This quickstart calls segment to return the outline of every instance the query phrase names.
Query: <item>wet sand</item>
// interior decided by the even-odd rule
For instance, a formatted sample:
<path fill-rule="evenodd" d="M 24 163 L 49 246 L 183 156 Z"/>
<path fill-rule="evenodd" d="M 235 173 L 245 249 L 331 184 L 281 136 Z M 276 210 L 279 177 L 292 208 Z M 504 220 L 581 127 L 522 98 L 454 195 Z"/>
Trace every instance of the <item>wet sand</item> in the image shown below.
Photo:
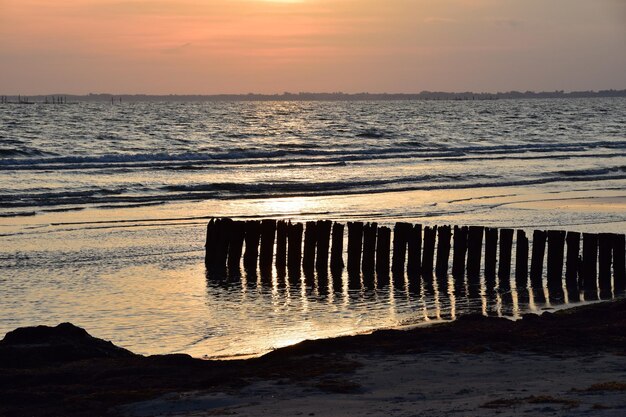
<path fill-rule="evenodd" d="M 304 381 L 274 380 L 259 380 L 235 393 L 208 393 L 200 391 L 168 394 L 157 399 L 126 405 L 119 410 L 129 416 L 196 416 L 219 415 L 264 416 L 447 416 L 451 415 L 468 416 L 544 416 L 622 416 L 626 411 L 626 357 L 602 353 L 586 355 L 484 352 L 480 353 L 436 352 L 430 351 L 417 355 L 348 355 L 349 359 L 356 361 L 361 365 L 353 374 L 330 374 Z"/>
<path fill-rule="evenodd" d="M 531 200 L 509 203 L 510 207 L 515 207 L 539 210 L 539 209 L 550 210 L 555 209 L 565 211 L 596 211 L 613 212 L 626 211 L 626 196 L 614 196 L 608 197 L 586 196 L 584 197 L 562 198 Z"/>
<path fill-rule="evenodd" d="M 90 209 L 68 212 L 51 212 L 30 217 L 0 219 L 0 232 L 4 244 L 0 249 L 0 269 L 8 271 L 3 276 L 4 303 L 0 303 L 0 335 L 18 327 L 69 321 L 87 329 L 93 334 L 142 354 L 187 353 L 197 357 L 221 357 L 244 354 L 259 354 L 309 338 L 324 338 L 426 321 L 453 318 L 451 302 L 441 296 L 441 316 L 436 300 L 406 286 L 393 293 L 385 291 L 363 297 L 342 288 L 321 296 L 303 280 L 287 291 L 277 286 L 253 285 L 225 287 L 205 279 L 204 248 L 207 221 L 212 215 L 282 217 L 300 220 L 331 218 L 338 221 L 373 220 L 388 226 L 397 221 L 406 221 L 425 225 L 448 224 L 524 228 L 530 237 L 533 228 L 574 230 L 584 232 L 626 232 L 623 182 L 614 181 L 601 190 L 564 191 L 555 186 L 395 192 L 366 195 L 263 199 L 215 200 L 119 209 Z M 498 305 L 506 306 L 502 315 L 518 314 L 513 302 L 503 298 L 501 305 L 496 300 L 488 304 L 489 314 L 499 314 Z M 456 315 L 464 314 L 469 303 L 457 298 Z M 585 208 L 566 211 L 564 201 L 577 201 Z M 520 312 L 551 307 L 539 303 L 529 306 L 521 305 Z M 577 183 L 582 189 L 591 185 Z"/>
<path fill-rule="evenodd" d="M 185 355 L 139 356 L 86 336 L 67 325 L 78 338 L 56 336 L 38 340 L 38 334 L 18 337 L 6 336 L 0 347 L 0 415 L 70 415 L 165 415 L 192 416 L 217 415 L 382 415 L 623 415 L 626 405 L 626 299 L 540 315 L 528 315 L 517 321 L 473 315 L 445 324 L 408 330 L 384 330 L 370 334 L 304 342 L 274 351 L 260 358 L 234 361 L 202 361 Z"/>

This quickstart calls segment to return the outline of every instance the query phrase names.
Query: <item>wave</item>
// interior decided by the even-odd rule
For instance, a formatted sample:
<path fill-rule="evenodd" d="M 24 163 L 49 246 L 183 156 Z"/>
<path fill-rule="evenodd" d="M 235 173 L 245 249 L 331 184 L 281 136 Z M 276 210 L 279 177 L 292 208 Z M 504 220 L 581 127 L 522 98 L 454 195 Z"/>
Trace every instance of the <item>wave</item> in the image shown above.
<path fill-rule="evenodd" d="M 38 213 L 35 211 L 22 211 L 18 212 L 0 212 L 0 218 L 17 217 L 25 217 L 34 216 Z"/>
<path fill-rule="evenodd" d="M 388 133 L 382 130 L 374 128 L 369 128 L 355 134 L 356 137 L 363 138 L 378 139 L 383 138 L 389 136 Z"/>
<path fill-rule="evenodd" d="M 49 190 L 18 195 L 14 194 L 0 194 L 0 208 L 8 209 L 23 208 L 69 206 L 79 208 L 87 205 L 110 206 L 159 204 L 171 201 L 196 201 L 210 199 L 236 199 L 305 196 L 375 193 L 395 191 L 453 189 L 468 189 L 475 188 L 525 186 L 561 182 L 605 181 L 626 179 L 626 169 L 622 166 L 603 170 L 596 169 L 549 172 L 538 178 L 503 179 L 492 174 L 424 175 L 412 175 L 379 179 L 307 182 L 287 181 L 252 183 L 223 182 L 217 183 L 166 185 L 152 188 L 146 187 L 129 189 L 124 186 L 117 188 L 98 188 L 89 190 L 59 191 Z"/>
<path fill-rule="evenodd" d="M 576 176 L 599 175 L 604 175 L 616 172 L 626 172 L 626 166 L 616 166 L 612 167 L 607 167 L 594 169 L 578 170 L 569 170 L 557 171 L 557 173 L 567 176 Z"/>
<path fill-rule="evenodd" d="M 313 142 L 314 143 L 298 142 L 289 142 L 287 143 L 278 143 L 274 145 L 276 148 L 281 149 L 290 150 L 311 149 L 318 149 L 322 147 L 318 144 Z"/>
<path fill-rule="evenodd" d="M 46 152 L 39 150 L 30 148 L 22 149 L 0 148 L 0 158 L 5 158 L 28 157 L 33 157 L 35 156 L 40 157 L 53 156 L 53 153 Z"/>
<path fill-rule="evenodd" d="M 348 147 L 335 147 L 328 149 L 313 147 L 294 147 L 288 150 L 289 144 L 280 149 L 248 149 L 238 148 L 225 151 L 212 151 L 180 153 L 144 153 L 110 154 L 91 156 L 78 156 L 23 158 L 12 158 L 0 159 L 0 170 L 65 170 L 127 168 L 165 168 L 176 165 L 176 169 L 199 169 L 208 167 L 217 168 L 223 165 L 242 164 L 240 165 L 302 163 L 364 161 L 377 159 L 476 158 L 505 158 L 520 157 L 535 158 L 542 153 L 549 157 L 558 157 L 564 154 L 568 157 L 582 155 L 593 149 L 626 150 L 626 141 L 597 141 L 595 142 L 561 143 L 531 143 L 508 145 L 429 146 L 416 142 L 411 146 L 401 143 L 394 146 Z"/>

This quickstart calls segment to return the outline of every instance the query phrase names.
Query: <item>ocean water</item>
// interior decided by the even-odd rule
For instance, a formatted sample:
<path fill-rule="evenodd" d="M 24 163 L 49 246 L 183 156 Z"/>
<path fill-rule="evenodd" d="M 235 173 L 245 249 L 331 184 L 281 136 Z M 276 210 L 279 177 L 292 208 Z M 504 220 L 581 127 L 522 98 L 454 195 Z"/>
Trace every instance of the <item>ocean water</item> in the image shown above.
<path fill-rule="evenodd" d="M 5 106 L 0 114 L 2 188 L 0 204 L 1 215 L 48 209 L 156 203 L 177 200 L 218 199 L 363 193 L 408 189 L 428 190 L 575 182 L 626 178 L 624 166 L 626 103 L 623 99 L 598 99 L 590 100 L 414 102 L 143 103 L 119 105 L 85 103 L 72 106 Z"/>
<path fill-rule="evenodd" d="M 376 221 L 390 226 L 398 219 L 428 225 L 449 224 L 619 232 L 626 232 L 626 98 L 590 99 L 460 101 L 128 103 L 80 103 L 65 105 L 0 105 L 0 321 L 0 333 L 25 325 L 71 321 L 94 334 L 142 353 L 186 352 L 196 356 L 221 357 L 256 354 L 307 338 L 325 337 L 449 319 L 470 311 L 510 317 L 555 306 L 518 300 L 513 292 L 473 299 L 400 285 L 380 289 L 329 287 L 318 282 L 283 283 L 276 275 L 268 285 L 252 275 L 228 282 L 207 279 L 203 263 L 204 230 L 210 217 L 316 219 Z"/>

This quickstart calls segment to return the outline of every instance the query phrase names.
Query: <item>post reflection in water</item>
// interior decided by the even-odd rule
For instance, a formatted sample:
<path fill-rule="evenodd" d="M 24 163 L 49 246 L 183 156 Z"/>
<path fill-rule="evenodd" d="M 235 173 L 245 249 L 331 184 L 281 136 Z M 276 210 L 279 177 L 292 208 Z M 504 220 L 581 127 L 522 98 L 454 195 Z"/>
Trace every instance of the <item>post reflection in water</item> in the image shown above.
<path fill-rule="evenodd" d="M 486 316 L 488 315 L 487 304 L 487 295 L 485 291 L 479 291 L 482 309 L 482 314 Z"/>
<path fill-rule="evenodd" d="M 512 297 L 512 315 L 514 319 L 518 319 L 520 318 L 520 314 L 519 301 L 518 294 L 516 289 L 512 289 L 511 293 Z"/>
<path fill-rule="evenodd" d="M 574 233 L 568 242 L 568 269 L 563 271 L 565 233 L 557 231 L 535 231 L 536 242 L 532 242 L 532 258 L 528 258 L 528 242 L 521 230 L 514 245 L 512 229 L 499 230 L 479 227 L 455 227 L 453 236 L 450 226 L 425 226 L 397 223 L 390 238 L 391 228 L 373 223 L 349 222 L 347 243 L 333 235 L 333 244 L 329 246 L 331 228 L 343 235 L 342 225 L 328 221 L 297 223 L 281 221 L 245 221 L 245 242 L 252 244 L 251 255 L 237 266 L 242 238 L 238 237 L 234 260 L 224 269 L 224 261 L 212 256 L 207 244 L 207 272 L 208 298 L 235 301 L 244 318 L 241 327 L 254 326 L 257 334 L 279 344 L 283 341 L 327 337 L 373 330 L 379 328 L 452 320 L 466 314 L 478 314 L 516 319 L 530 312 L 536 313 L 588 301 L 623 296 L 622 277 L 617 277 L 621 268 L 614 268 L 615 278 L 611 277 L 611 259 L 599 257 L 593 250 L 594 236 L 586 237 L 591 243 L 579 258 Z M 210 222 L 208 234 L 219 241 L 223 229 L 241 224 L 225 218 Z M 264 261 L 257 263 L 254 257 L 260 236 L 261 248 L 265 239 Z M 258 233 L 264 226 L 276 229 L 275 251 L 270 235 Z M 597 259 L 604 259 L 600 275 L 593 267 Z M 586 261 L 589 265 L 590 275 L 584 275 Z M 517 254 L 512 268 L 512 253 Z M 455 246 L 450 253 L 451 238 Z M 272 252 L 277 256 L 272 263 Z M 483 263 L 483 236 L 485 257 Z"/>
<path fill-rule="evenodd" d="M 454 289 L 454 285 L 449 285 L 448 290 L 448 295 L 450 302 L 450 316 L 451 320 L 455 320 L 456 318 L 456 297 Z"/>
<path fill-rule="evenodd" d="M 263 314 L 264 309 L 271 310 L 273 321 L 286 314 L 307 318 L 313 315 L 319 320 L 329 319 L 329 322 L 346 320 L 346 331 L 359 331 L 381 327 L 416 324 L 429 321 L 453 320 L 464 314 L 477 313 L 487 316 L 506 317 L 516 319 L 529 312 L 538 312 L 571 304 L 567 289 L 562 287 L 558 297 L 552 296 L 544 281 L 540 288 L 518 288 L 514 285 L 506 290 L 501 289 L 501 284 L 493 288 L 488 287 L 488 282 L 482 274 L 476 286 L 466 281 L 461 285 L 451 274 L 439 278 L 429 272 L 419 277 L 394 274 L 392 279 L 376 275 L 353 274 L 313 270 L 284 273 L 274 268 L 268 276 L 248 268 L 240 273 L 227 273 L 220 280 L 213 276 L 207 282 L 209 292 L 219 294 L 219 298 L 237 298 L 243 309 L 249 303 L 256 303 L 256 314 Z M 581 303 L 587 298 L 581 293 Z M 299 294 L 298 300 L 293 298 L 293 294 Z M 267 325 L 272 325 L 268 314 Z"/>
<path fill-rule="evenodd" d="M 391 290 L 387 292 L 389 292 L 389 299 L 388 297 L 389 303 L 389 310 L 388 308 L 390 320 L 397 321 L 397 312 L 395 298 L 395 291 Z"/>

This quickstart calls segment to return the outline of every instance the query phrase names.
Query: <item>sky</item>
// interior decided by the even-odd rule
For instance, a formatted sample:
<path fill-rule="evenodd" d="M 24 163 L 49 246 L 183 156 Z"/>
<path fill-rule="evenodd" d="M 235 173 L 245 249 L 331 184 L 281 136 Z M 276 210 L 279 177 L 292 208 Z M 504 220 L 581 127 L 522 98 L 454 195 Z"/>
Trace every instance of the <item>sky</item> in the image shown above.
<path fill-rule="evenodd" d="M 589 90 L 626 88 L 626 0 L 0 0 L 0 94 L 108 93 L 189 94 L 315 92 L 377 92 L 464 91 L 487 92 L 518 90 Z"/>

